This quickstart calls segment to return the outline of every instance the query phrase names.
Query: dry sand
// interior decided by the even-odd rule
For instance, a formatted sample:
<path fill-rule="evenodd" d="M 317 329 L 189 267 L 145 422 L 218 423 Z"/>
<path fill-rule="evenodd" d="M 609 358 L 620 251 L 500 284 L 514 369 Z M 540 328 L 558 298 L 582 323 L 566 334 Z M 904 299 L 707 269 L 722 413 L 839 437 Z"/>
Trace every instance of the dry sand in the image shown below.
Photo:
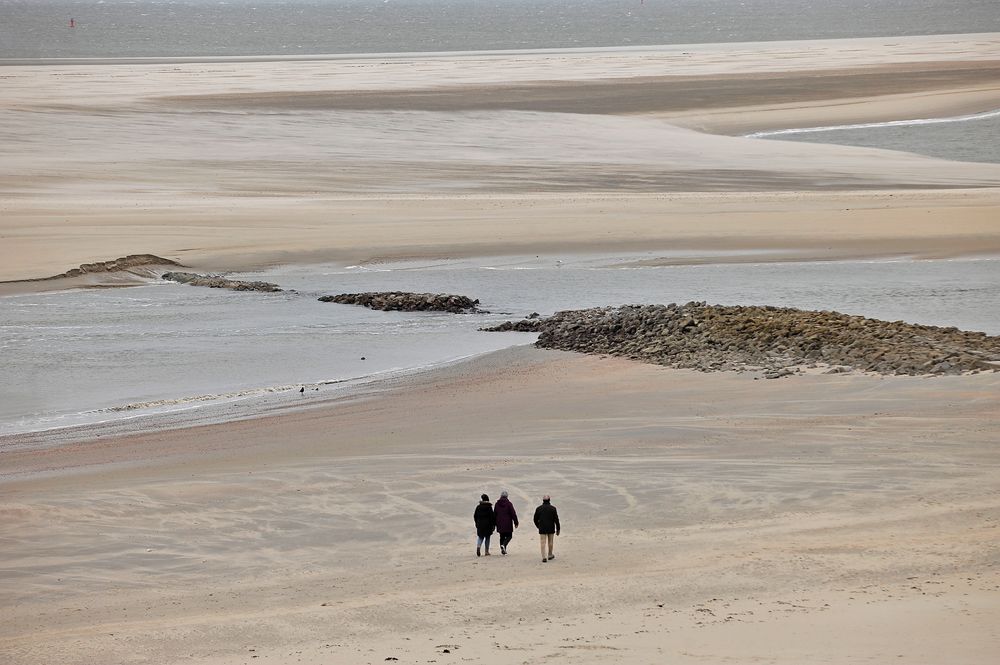
<path fill-rule="evenodd" d="M 925 379 L 834 375 L 759 382 L 746 375 L 699 374 L 606 359 L 521 349 L 399 381 L 313 409 L 228 424 L 129 434 L 98 428 L 52 438 L 0 438 L 0 661 L 7 663 L 224 663 L 539 662 L 993 663 L 1000 648 L 1000 449 L 1000 381 L 995 374 Z M 1000 251 L 1000 169 L 883 152 L 712 136 L 670 126 L 662 119 L 719 132 L 996 109 L 1000 35 L 972 35 L 533 54 L 250 62 L 17 65 L 2 68 L 5 160 L 0 170 L 0 279 L 42 277 L 87 262 L 147 251 L 203 268 L 245 268 L 279 262 L 634 249 L 697 249 L 705 261 L 730 248 L 778 249 L 776 257 L 947 256 Z M 524 520 L 507 557 L 474 558 L 471 515 L 477 495 L 507 487 Z M 529 514 L 543 492 L 551 492 L 565 522 L 554 561 L 541 565 Z M 347 110 L 336 128 L 306 120 L 346 100 L 406 104 L 368 128 Z M 589 113 L 548 113 L 572 95 L 589 96 Z M 532 104 L 519 110 L 480 100 L 489 91 Z M 815 69 L 838 92 L 830 98 L 804 74 Z"/>
<path fill-rule="evenodd" d="M 81 440 L 49 453 L 6 451 L 0 532 L 4 545 L 0 652 L 8 663 L 346 663 L 413 662 L 526 663 L 551 658 L 570 663 L 820 662 L 991 663 L 1000 647 L 1000 481 L 995 433 L 1000 425 L 1000 379 L 993 375 L 925 379 L 811 375 L 791 381 L 754 381 L 749 375 L 699 374 L 607 359 L 522 348 L 395 383 L 381 393 L 275 418 L 105 440 Z M 480 491 L 496 494 L 507 487 L 523 521 L 507 557 L 475 558 L 471 514 Z M 554 561 L 542 565 L 529 515 L 544 492 L 551 493 L 564 521 Z"/>

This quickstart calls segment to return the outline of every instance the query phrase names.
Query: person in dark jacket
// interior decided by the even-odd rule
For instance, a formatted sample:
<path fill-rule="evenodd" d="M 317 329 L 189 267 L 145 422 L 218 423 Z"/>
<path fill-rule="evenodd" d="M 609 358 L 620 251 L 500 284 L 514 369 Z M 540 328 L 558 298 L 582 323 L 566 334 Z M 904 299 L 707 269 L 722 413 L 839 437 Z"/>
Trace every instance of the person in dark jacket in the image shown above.
<path fill-rule="evenodd" d="M 533 521 L 539 532 L 542 559 L 542 563 L 555 558 L 553 553 L 554 537 L 560 534 L 561 527 L 556 507 L 550 503 L 550 495 L 545 495 L 542 499 L 542 504 L 537 507 L 535 511 Z"/>
<path fill-rule="evenodd" d="M 485 556 L 490 556 L 490 538 L 496 527 L 496 520 L 494 510 L 487 494 L 481 494 L 481 500 L 474 512 L 474 520 L 476 525 L 477 535 L 477 540 L 476 555 L 481 557 L 482 551 L 482 546 L 485 542 Z"/>
<path fill-rule="evenodd" d="M 502 556 L 507 554 L 507 546 L 510 542 L 513 536 L 513 530 L 519 526 L 517 514 L 515 508 L 509 500 L 507 490 L 501 491 L 501 498 L 496 502 L 494 510 L 497 530 L 500 537 L 500 547 Z"/>

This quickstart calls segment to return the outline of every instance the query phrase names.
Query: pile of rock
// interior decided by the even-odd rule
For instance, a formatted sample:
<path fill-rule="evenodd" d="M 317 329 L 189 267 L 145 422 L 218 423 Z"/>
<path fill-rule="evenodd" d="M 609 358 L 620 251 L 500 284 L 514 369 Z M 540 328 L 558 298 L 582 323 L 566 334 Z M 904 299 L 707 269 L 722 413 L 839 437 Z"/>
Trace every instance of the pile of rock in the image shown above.
<path fill-rule="evenodd" d="M 249 281 L 233 280 L 218 276 L 206 275 L 184 272 L 167 272 L 162 275 L 162 279 L 195 286 L 200 286 L 212 288 L 222 288 L 240 291 L 279 292 L 283 290 L 275 284 L 262 281 Z"/>
<path fill-rule="evenodd" d="M 421 293 L 399 292 L 372 292 L 321 296 L 318 301 L 358 305 L 381 311 L 437 311 L 455 313 L 477 312 L 479 301 L 459 295 Z"/>
<path fill-rule="evenodd" d="M 801 367 L 827 367 L 831 373 L 854 370 L 884 374 L 923 375 L 955 374 L 1000 369 L 1000 337 L 948 328 L 884 321 L 826 311 L 811 311 L 763 306 L 711 306 L 693 301 L 684 305 L 628 306 L 557 312 L 552 317 L 505 323 L 486 330 L 539 332 L 538 347 L 626 357 L 673 367 L 713 371 L 763 371 L 769 379 L 787 375 Z"/>

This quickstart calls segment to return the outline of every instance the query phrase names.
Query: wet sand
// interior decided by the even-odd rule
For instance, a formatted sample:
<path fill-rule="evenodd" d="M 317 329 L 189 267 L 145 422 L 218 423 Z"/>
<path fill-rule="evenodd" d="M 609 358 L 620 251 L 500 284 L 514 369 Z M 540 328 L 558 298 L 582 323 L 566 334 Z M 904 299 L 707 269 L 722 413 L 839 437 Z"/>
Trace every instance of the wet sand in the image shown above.
<path fill-rule="evenodd" d="M 273 200 L 233 199 L 224 213 L 182 218 L 171 208 L 146 212 L 140 229 L 128 208 L 97 201 L 75 211 L 76 222 L 68 229 L 62 217 L 33 215 L 14 226 L 21 252 L 8 256 L 0 275 L 13 279 L 28 274 L 57 275 L 89 256 L 120 257 L 139 247 L 200 270 L 251 269 L 287 263 L 342 262 L 352 264 L 393 259 L 689 249 L 714 262 L 739 261 L 739 257 L 718 254 L 730 250 L 775 250 L 772 259 L 831 260 L 864 257 L 906 256 L 936 258 L 1000 253 L 1000 231 L 995 222 L 1000 204 L 1000 190 L 973 190 L 837 192 L 782 192 L 743 194 L 704 193 L 656 195 L 548 195 L 337 199 L 329 202 Z M 108 276 L 87 277 L 82 280 L 0 284 L 0 293 L 69 288 L 107 283 Z M 286 220 L 281 228 L 274 227 L 276 218 Z M 331 210 L 338 212 L 335 222 L 330 221 Z"/>
<path fill-rule="evenodd" d="M 993 61 L 970 63 L 927 62 L 808 72 L 766 72 L 737 74 L 646 76 L 575 81 L 541 81 L 518 84 L 435 86 L 422 89 L 365 90 L 327 90 L 175 96 L 165 96 L 159 99 L 182 108 L 278 110 L 300 109 L 458 112 L 480 110 L 509 110 L 593 114 L 662 114 L 667 117 L 693 111 L 699 114 L 716 110 L 771 105 L 819 103 L 869 97 L 877 90 L 879 96 L 911 94 L 945 90 L 978 92 L 984 97 L 971 108 L 996 108 L 1000 101 L 1000 63 Z M 925 105 L 917 105 L 922 113 L 927 111 Z M 908 119 L 905 114 L 891 119 Z M 945 108 L 966 108 L 965 104 Z"/>

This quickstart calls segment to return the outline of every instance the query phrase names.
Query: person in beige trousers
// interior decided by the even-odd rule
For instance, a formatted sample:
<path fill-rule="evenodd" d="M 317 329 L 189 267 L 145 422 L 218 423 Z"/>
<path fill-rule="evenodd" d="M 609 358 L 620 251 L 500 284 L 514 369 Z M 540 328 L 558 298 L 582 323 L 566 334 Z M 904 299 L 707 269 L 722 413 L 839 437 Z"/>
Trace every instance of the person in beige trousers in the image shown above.
<path fill-rule="evenodd" d="M 550 503 L 550 495 L 545 495 L 542 499 L 542 504 L 537 507 L 535 511 L 533 521 L 539 532 L 542 561 L 544 563 L 555 558 L 553 553 L 554 537 L 560 534 L 561 528 L 557 508 Z"/>

